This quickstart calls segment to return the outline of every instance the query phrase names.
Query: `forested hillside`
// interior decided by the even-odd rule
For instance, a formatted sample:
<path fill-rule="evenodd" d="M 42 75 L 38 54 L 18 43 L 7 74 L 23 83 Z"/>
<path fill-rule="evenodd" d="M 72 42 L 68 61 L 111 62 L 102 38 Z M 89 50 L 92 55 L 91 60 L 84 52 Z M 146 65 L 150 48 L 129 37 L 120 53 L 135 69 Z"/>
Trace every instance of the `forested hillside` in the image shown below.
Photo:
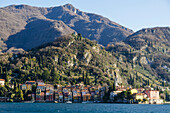
<path fill-rule="evenodd" d="M 159 79 L 162 79 L 169 83 L 170 79 L 170 28 L 168 27 L 158 27 L 154 28 L 151 28 L 143 29 L 133 34 L 126 38 L 127 39 L 123 42 L 118 43 L 114 45 L 109 45 L 107 48 L 108 51 L 112 51 L 122 55 L 128 59 L 128 62 L 132 62 L 131 63 L 138 71 L 144 75 L 149 78 L 156 77 Z M 144 71 L 143 71 L 136 65 L 140 65 Z"/>
<path fill-rule="evenodd" d="M 48 43 L 38 47 L 26 52 L 19 54 L 5 54 L 0 56 L 0 62 L 1 78 L 6 79 L 7 84 L 9 80 L 16 81 L 19 83 L 23 83 L 28 80 L 32 80 L 43 79 L 46 83 L 59 84 L 74 84 L 81 83 L 93 85 L 99 84 L 113 86 L 114 78 L 117 77 L 119 85 L 131 85 L 135 87 L 141 87 L 146 85 L 150 85 L 157 86 L 162 85 L 163 81 L 159 76 L 150 76 L 150 72 L 143 67 L 142 65 L 138 64 L 134 64 L 129 61 L 128 57 L 118 53 L 114 52 L 109 52 L 95 42 L 81 36 L 81 34 L 76 35 L 75 33 L 71 35 L 65 36 L 57 39 L 56 41 Z"/>

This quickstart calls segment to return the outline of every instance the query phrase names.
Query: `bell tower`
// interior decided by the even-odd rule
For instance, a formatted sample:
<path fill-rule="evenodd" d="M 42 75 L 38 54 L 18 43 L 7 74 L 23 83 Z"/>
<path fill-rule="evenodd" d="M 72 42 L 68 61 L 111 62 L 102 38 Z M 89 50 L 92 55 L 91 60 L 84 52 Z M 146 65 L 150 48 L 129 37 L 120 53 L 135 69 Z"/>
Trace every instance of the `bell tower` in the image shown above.
<path fill-rule="evenodd" d="M 118 78 L 116 72 L 114 72 L 114 77 L 115 75 L 114 82 L 114 86 L 116 87 L 120 86 L 118 84 Z"/>

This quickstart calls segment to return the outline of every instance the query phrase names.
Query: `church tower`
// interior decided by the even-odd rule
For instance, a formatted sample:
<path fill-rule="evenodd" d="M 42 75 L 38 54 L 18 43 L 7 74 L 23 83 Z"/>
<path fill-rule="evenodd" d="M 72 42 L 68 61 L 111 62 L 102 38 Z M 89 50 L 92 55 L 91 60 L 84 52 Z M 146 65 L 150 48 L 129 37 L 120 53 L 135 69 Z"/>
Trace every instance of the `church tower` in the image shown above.
<path fill-rule="evenodd" d="M 118 78 L 116 72 L 114 72 L 115 77 L 114 80 L 114 86 L 116 87 L 120 86 L 118 84 Z"/>

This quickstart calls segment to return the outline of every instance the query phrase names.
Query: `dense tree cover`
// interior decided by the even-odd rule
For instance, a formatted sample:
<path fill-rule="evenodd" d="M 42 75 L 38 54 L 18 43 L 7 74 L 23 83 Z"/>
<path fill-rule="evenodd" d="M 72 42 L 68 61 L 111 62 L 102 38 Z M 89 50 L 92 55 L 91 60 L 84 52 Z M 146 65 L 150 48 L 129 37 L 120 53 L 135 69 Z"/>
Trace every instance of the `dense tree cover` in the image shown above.
<path fill-rule="evenodd" d="M 125 99 L 129 100 L 129 101 L 133 99 L 133 97 L 130 90 L 126 90 L 128 91 L 124 91 L 120 93 L 116 96 L 115 97 L 115 101 L 119 99 L 121 99 L 123 101 Z"/>
<path fill-rule="evenodd" d="M 126 38 L 127 39 L 122 42 L 119 42 L 115 44 L 111 45 L 108 45 L 106 49 L 107 50 L 111 52 L 115 52 L 119 54 L 120 56 L 122 55 L 125 59 L 126 57 L 127 62 L 131 63 L 134 68 L 136 65 L 140 65 L 136 68 L 136 70 L 145 77 L 141 77 L 143 78 L 146 77 L 150 79 L 154 78 L 155 79 L 162 79 L 161 84 L 165 79 L 168 83 L 170 80 L 170 34 L 169 29 L 170 28 L 166 27 L 161 28 L 157 27 L 155 28 L 148 28 L 140 30 Z M 139 69 L 139 66 L 142 67 L 142 69 Z"/>
<path fill-rule="evenodd" d="M 147 72 L 144 67 L 137 64 L 136 63 L 136 67 L 133 67 L 133 64 L 130 63 L 127 58 L 115 52 L 109 52 L 102 48 L 95 42 L 88 39 L 82 37 L 80 33 L 77 35 L 73 34 L 71 35 L 59 38 L 55 41 L 50 43 L 45 44 L 22 54 L 12 55 L 8 54 L 1 56 L 0 65 L 0 74 L 1 78 L 5 79 L 8 86 L 9 82 L 16 81 L 16 83 L 25 83 L 25 81 L 32 80 L 43 79 L 46 83 L 57 84 L 63 84 L 61 85 L 71 84 L 73 85 L 79 83 L 83 83 L 87 85 L 95 85 L 99 84 L 113 87 L 113 84 L 115 75 L 119 75 L 119 78 L 121 78 L 123 85 L 131 85 L 135 87 L 141 87 L 147 85 L 155 84 L 156 85 L 160 85 L 160 80 L 153 80 L 156 78 L 144 77 L 142 76 L 147 74 L 141 72 Z M 23 96 L 22 92 L 18 89 L 15 93 L 16 95 Z M 21 100 L 23 99 L 19 98 Z"/>

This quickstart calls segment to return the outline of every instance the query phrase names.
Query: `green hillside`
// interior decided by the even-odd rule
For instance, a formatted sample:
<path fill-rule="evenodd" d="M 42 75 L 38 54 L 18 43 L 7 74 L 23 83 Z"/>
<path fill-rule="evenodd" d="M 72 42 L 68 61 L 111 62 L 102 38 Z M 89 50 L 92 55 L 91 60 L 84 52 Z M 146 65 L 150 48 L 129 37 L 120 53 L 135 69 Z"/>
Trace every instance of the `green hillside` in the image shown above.
<path fill-rule="evenodd" d="M 115 45 L 111 45 L 107 47 L 107 50 L 110 51 L 117 52 L 117 53 L 122 55 L 128 59 L 128 62 L 132 64 L 136 70 L 142 74 L 146 77 L 150 79 L 154 78 L 155 76 L 155 79 L 164 80 L 169 83 L 170 79 L 170 33 L 170 28 L 168 27 L 164 27 L 160 28 L 156 27 L 158 28 L 153 28 L 143 29 L 137 32 L 126 38 L 127 39 L 123 42 L 116 43 Z"/>
<path fill-rule="evenodd" d="M 0 56 L 0 60 L 1 78 L 7 79 L 6 81 L 10 80 L 15 80 L 19 83 L 23 83 L 28 80 L 32 80 L 43 79 L 46 83 L 61 84 L 74 84 L 81 83 L 93 85 L 99 84 L 113 86 L 115 76 L 117 76 L 119 84 L 126 85 L 131 85 L 135 87 L 141 87 L 147 85 L 162 85 L 162 80 L 158 76 L 154 76 L 146 69 L 142 65 L 133 63 L 125 56 L 116 52 L 109 52 L 95 42 L 81 36 L 81 34 L 77 35 L 73 34 L 71 35 L 65 36 L 57 39 L 56 41 L 49 43 L 43 45 L 21 54 L 5 54 Z"/>

